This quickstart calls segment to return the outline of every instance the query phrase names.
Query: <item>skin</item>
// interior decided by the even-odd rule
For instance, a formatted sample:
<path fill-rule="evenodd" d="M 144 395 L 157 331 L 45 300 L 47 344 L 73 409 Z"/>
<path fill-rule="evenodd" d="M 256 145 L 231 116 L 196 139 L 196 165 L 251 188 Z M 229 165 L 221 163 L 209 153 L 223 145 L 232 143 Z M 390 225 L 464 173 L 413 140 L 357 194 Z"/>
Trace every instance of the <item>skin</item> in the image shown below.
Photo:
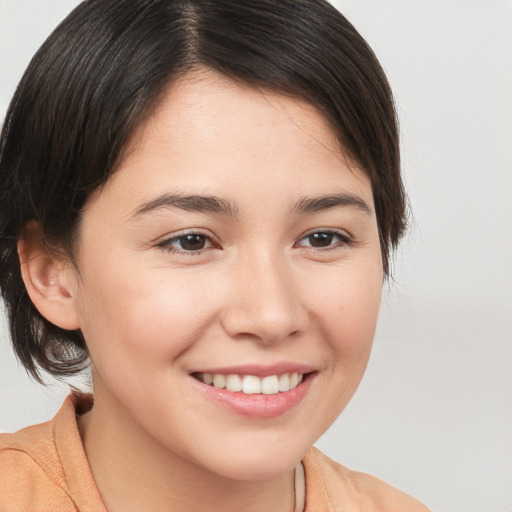
<path fill-rule="evenodd" d="M 293 510 L 293 469 L 305 453 L 343 410 L 360 382 L 369 357 L 378 313 L 383 279 L 381 255 L 370 181 L 343 153 L 325 120 L 315 109 L 301 101 L 240 85 L 210 71 L 185 76 L 171 87 L 149 120 L 136 131 L 117 173 L 86 203 L 77 244 L 78 270 L 47 255 L 37 258 L 37 250 L 21 243 L 22 266 L 28 290 L 44 315 L 59 326 L 82 329 L 93 363 L 95 406 L 79 419 L 80 430 L 95 479 L 109 511 L 154 510 Z M 201 393 L 191 373 L 206 368 L 254 364 L 265 366 L 282 362 L 312 366 L 308 391 L 298 405 L 274 418 L 247 417 L 220 406 Z M 169 206 L 148 209 L 148 205 L 162 194 L 212 196 L 230 203 L 235 214 L 191 211 Z M 348 195 L 361 203 L 299 212 L 294 207 L 306 198 L 334 195 Z M 194 240 L 199 251 L 188 251 L 181 236 L 192 233 L 202 235 Z M 311 234 L 328 230 L 332 235 L 320 235 L 320 248 Z"/>

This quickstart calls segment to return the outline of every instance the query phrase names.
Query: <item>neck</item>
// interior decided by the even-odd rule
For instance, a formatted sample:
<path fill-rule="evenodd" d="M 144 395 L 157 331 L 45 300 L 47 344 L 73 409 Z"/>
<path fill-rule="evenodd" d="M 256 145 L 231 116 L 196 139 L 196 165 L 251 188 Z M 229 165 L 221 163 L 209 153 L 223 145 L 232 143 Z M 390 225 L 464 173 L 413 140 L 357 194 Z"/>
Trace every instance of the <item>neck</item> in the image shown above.
<path fill-rule="evenodd" d="M 129 416 L 120 405 L 96 398 L 93 409 L 79 418 L 79 428 L 92 472 L 108 512 L 151 510 L 155 512 L 177 510 L 204 511 L 206 505 L 210 511 L 237 511 L 257 512 L 270 510 L 288 512 L 294 509 L 294 479 L 293 470 L 270 480 L 254 481 L 236 480 L 219 475 L 165 448 L 139 426 L 130 421 Z"/>

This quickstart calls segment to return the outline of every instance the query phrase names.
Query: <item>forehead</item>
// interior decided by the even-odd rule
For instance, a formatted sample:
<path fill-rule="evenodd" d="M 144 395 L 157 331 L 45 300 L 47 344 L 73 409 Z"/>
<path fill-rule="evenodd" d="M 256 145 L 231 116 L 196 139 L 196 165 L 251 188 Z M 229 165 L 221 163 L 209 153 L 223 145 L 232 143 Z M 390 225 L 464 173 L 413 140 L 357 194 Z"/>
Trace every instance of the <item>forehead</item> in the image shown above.
<path fill-rule="evenodd" d="M 368 179 L 347 157 L 325 118 L 311 105 L 301 100 L 238 83 L 224 76 L 208 70 L 186 74 L 169 87 L 150 116 L 134 133 L 119 167 L 108 184 L 125 189 L 121 194 L 127 197 L 135 191 L 154 195 L 162 192 L 162 188 L 170 188 L 172 193 L 190 192 L 211 194 L 225 197 L 242 191 L 230 186 L 242 181 L 266 180 L 267 187 L 254 187 L 254 194 L 259 193 L 269 198 L 281 182 L 296 190 L 294 203 L 307 193 L 312 181 L 318 181 L 321 194 L 339 192 L 340 179 L 351 188 L 350 193 L 368 192 Z"/>
<path fill-rule="evenodd" d="M 278 130 L 281 140 L 286 130 L 288 137 L 300 134 L 310 149 L 319 144 L 345 160 L 347 156 L 334 132 L 324 116 L 312 105 L 300 98 L 289 96 L 235 81 L 210 69 L 201 69 L 185 74 L 168 86 L 153 112 L 134 132 L 124 154 L 125 159 L 141 148 L 141 143 L 148 144 L 151 138 L 155 145 L 171 136 L 174 141 L 194 140 L 198 143 L 218 146 L 238 140 L 239 143 L 252 141 L 254 146 L 263 142 L 267 144 L 274 138 Z M 177 152 L 181 147 L 177 144 L 172 149 Z"/>

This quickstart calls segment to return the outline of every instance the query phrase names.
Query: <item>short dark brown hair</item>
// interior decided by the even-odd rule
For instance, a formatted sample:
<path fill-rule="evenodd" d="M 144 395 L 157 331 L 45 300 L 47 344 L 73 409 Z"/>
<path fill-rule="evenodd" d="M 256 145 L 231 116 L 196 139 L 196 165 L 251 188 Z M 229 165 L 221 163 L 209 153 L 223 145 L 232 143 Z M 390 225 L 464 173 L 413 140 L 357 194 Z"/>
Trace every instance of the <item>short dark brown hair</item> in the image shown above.
<path fill-rule="evenodd" d="M 90 194 L 109 179 L 132 132 L 153 110 L 165 89 L 178 77 L 195 68 L 209 68 L 240 82 L 306 100 L 325 116 L 345 151 L 371 179 L 385 275 L 389 274 L 389 256 L 405 229 L 405 199 L 400 173 L 398 130 L 392 94 L 382 69 L 368 44 L 342 15 L 325 0 L 87 0 L 79 5 L 49 37 L 31 60 L 8 109 L 0 140 L 0 288 L 7 310 L 15 353 L 29 372 L 39 381 L 41 368 L 60 378 L 78 372 L 87 362 L 87 349 L 80 331 L 64 331 L 41 316 L 29 298 L 20 273 L 16 244 L 26 224 L 33 220 L 39 224 L 43 242 L 63 248 L 70 255 L 81 211 Z"/>

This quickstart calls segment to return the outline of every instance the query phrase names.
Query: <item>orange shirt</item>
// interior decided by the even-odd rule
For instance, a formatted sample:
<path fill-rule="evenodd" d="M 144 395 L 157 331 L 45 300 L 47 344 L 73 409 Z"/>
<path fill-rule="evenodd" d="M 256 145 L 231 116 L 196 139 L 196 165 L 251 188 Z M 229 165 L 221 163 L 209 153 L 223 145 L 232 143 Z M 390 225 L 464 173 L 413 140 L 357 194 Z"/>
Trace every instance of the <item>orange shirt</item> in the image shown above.
<path fill-rule="evenodd" d="M 0 512 L 107 512 L 93 477 L 78 431 L 76 415 L 89 406 L 86 399 L 77 395 L 70 395 L 54 418 L 49 422 L 26 428 L 16 433 L 0 435 Z M 351 471 L 328 458 L 315 448 L 311 448 L 303 460 L 306 482 L 306 512 L 429 512 L 426 508 L 417 501 L 372 476 Z"/>

